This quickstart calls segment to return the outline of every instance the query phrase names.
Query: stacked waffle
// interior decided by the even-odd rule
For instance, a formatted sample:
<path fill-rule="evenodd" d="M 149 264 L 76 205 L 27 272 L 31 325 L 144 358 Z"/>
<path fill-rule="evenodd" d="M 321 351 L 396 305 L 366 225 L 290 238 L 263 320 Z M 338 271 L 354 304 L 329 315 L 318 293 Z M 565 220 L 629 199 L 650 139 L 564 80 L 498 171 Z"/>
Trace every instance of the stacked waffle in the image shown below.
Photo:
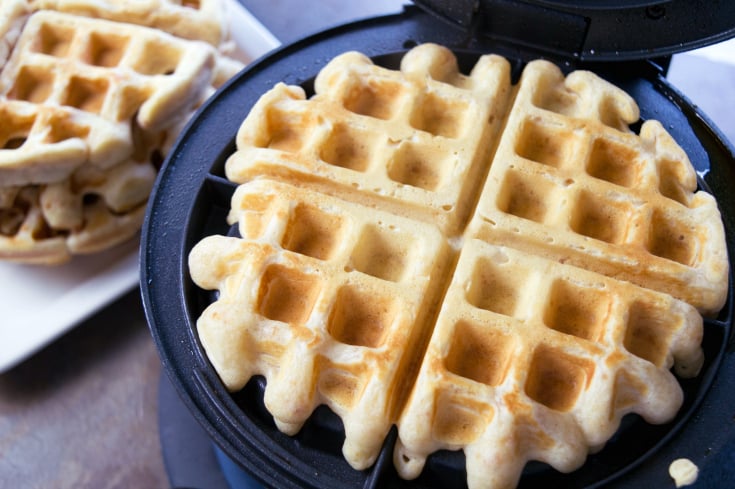
<path fill-rule="evenodd" d="M 591 73 L 580 71 L 565 76 L 547 61 L 528 62 L 517 85 L 511 83 L 509 62 L 499 56 L 483 55 L 469 74 L 461 74 L 451 51 L 428 43 L 408 51 L 397 71 L 377 66 L 360 54 L 350 52 L 334 59 L 317 76 L 311 98 L 300 88 L 278 84 L 261 98 L 239 128 L 236 151 L 226 162 L 227 177 L 237 184 L 228 221 L 239 229 L 239 237 L 209 236 L 200 241 L 188 256 L 192 278 L 202 288 L 220 290 L 216 300 L 201 314 L 197 326 L 202 345 L 227 388 L 238 391 L 254 375 L 266 376 L 265 402 L 281 431 L 295 434 L 319 404 L 326 404 L 341 417 L 345 429 L 344 456 L 357 470 L 372 465 L 392 424 L 399 426 L 393 462 L 403 478 L 417 477 L 431 453 L 441 449 L 464 450 L 470 488 L 513 488 L 528 460 L 541 460 L 562 471 L 572 471 L 612 436 L 625 414 L 636 413 L 654 424 L 672 420 L 684 398 L 676 376 L 696 377 L 702 365 L 703 314 L 715 314 L 725 303 L 729 267 L 722 222 L 713 196 L 699 190 L 689 158 L 656 121 L 646 121 L 637 135 L 629 127 L 639 119 L 638 107 L 626 93 Z"/>
<path fill-rule="evenodd" d="M 241 63 L 229 57 L 223 9 L 218 1 L 202 2 L 197 9 L 162 0 L 144 2 L 47 0 L 29 1 L 11 0 L 2 4 L 0 95 L 0 258 L 27 263 L 51 264 L 64 262 L 73 255 L 99 251 L 135 236 L 142 222 L 146 201 L 162 159 L 185 121 L 214 90 L 241 68 Z"/>

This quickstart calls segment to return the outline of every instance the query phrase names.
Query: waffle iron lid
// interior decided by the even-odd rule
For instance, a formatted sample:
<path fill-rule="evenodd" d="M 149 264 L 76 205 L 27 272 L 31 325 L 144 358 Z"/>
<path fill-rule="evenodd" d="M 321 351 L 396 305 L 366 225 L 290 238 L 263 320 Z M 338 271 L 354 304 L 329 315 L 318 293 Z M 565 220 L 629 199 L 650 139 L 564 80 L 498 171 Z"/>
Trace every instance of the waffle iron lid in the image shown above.
<path fill-rule="evenodd" d="M 413 0 L 419 7 L 467 31 L 470 36 L 490 37 L 496 41 L 506 41 L 523 44 L 556 55 L 565 55 L 583 61 L 623 61 L 661 57 L 701 47 L 735 37 L 735 10 L 730 2 L 702 0 L 522 0 Z"/>

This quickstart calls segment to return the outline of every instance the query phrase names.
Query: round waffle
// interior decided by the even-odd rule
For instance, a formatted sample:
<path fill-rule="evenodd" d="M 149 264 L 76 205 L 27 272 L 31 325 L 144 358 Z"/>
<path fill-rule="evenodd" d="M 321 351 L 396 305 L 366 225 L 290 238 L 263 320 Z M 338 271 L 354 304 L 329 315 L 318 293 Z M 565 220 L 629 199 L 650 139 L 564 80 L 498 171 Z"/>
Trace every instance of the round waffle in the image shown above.
<path fill-rule="evenodd" d="M 228 178 L 238 184 L 229 216 L 240 236 L 210 236 L 197 243 L 188 259 L 192 278 L 200 287 L 220 292 L 196 324 L 208 357 L 228 388 L 238 390 L 254 375 L 266 376 L 265 402 L 281 430 L 294 434 L 319 404 L 327 404 L 344 421 L 344 456 L 355 469 L 371 465 L 391 424 L 399 426 L 394 462 L 402 477 L 417 477 L 428 455 L 443 448 L 465 451 L 469 487 L 513 487 L 528 460 L 542 460 L 562 471 L 573 470 L 612 436 L 624 414 L 635 412 L 654 424 L 670 421 L 682 404 L 682 391 L 671 369 L 682 377 L 696 376 L 702 364 L 702 317 L 723 307 L 728 266 L 722 222 L 713 199 L 699 190 L 687 157 L 657 122 L 646 122 L 638 135 L 628 127 L 639 118 L 636 104 L 626 93 L 587 71 L 564 76 L 554 65 L 541 61 L 528 63 L 518 84 L 511 84 L 509 64 L 500 56 L 482 56 L 469 75 L 460 75 L 454 56 L 441 46 L 425 44 L 408 51 L 398 71 L 383 69 L 356 52 L 337 57 L 318 74 L 311 99 L 299 88 L 279 84 L 262 97 L 239 128 L 237 149 L 224 166 Z"/>

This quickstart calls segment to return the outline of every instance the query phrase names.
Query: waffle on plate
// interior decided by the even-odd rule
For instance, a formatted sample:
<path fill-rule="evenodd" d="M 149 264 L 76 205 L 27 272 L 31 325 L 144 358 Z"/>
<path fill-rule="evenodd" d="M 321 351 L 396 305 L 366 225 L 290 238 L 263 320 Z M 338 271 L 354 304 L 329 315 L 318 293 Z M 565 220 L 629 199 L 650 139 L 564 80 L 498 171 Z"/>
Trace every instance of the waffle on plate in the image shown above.
<path fill-rule="evenodd" d="M 66 262 L 72 255 L 98 252 L 135 236 L 142 223 L 147 199 L 160 163 L 184 124 L 207 97 L 243 66 L 228 56 L 224 6 L 219 0 L 204 1 L 196 8 L 162 0 L 128 2 L 120 0 L 101 2 L 39 0 L 26 2 L 13 0 L 0 6 L 4 16 L 0 28 L 4 43 L 0 45 L 0 186 L 0 258 L 24 263 L 51 264 Z"/>

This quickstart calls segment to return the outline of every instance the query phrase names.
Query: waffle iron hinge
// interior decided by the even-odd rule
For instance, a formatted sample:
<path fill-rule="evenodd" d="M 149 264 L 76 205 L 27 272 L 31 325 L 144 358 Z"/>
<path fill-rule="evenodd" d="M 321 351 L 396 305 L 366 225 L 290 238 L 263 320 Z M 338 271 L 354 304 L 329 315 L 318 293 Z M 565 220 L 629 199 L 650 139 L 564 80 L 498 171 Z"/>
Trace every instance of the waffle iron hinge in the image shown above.
<path fill-rule="evenodd" d="M 545 55 L 574 59 L 584 58 L 584 49 L 592 19 L 585 16 L 539 5 L 524 0 L 415 0 L 414 3 L 433 14 L 466 30 L 474 37 L 491 39 L 511 44 L 524 46 Z"/>
<path fill-rule="evenodd" d="M 540 53 L 578 59 L 583 57 L 585 44 L 590 24 L 590 18 L 521 1 L 507 0 L 487 0 L 482 2 L 477 12 L 476 35 L 527 46 Z"/>

